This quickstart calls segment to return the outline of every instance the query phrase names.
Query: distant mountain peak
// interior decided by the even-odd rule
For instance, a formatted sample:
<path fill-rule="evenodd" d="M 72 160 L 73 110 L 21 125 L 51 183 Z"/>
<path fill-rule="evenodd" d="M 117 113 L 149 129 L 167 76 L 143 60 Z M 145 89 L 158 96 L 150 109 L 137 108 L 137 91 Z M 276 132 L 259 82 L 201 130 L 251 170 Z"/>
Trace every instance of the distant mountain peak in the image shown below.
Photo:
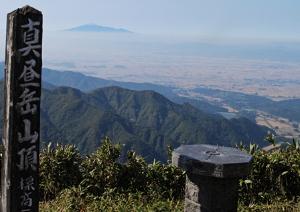
<path fill-rule="evenodd" d="M 119 33 L 132 33 L 132 32 L 126 29 L 121 28 L 117 28 L 105 26 L 103 26 L 95 24 L 85 24 L 73 28 L 67 29 L 67 31 L 82 32 L 102 32 Z"/>

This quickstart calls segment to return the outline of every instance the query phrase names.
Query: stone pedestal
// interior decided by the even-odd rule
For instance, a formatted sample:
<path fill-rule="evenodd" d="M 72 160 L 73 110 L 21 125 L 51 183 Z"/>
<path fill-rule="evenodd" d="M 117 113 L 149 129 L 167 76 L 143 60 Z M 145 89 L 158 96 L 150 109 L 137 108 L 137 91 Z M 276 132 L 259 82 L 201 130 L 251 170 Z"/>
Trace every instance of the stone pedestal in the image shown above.
<path fill-rule="evenodd" d="M 186 171 L 187 175 L 185 193 L 185 212 L 232 212 L 237 211 L 238 191 L 238 180 L 248 174 L 252 157 L 249 155 L 236 149 L 228 147 L 221 147 L 209 145 L 182 145 L 172 153 L 172 161 L 176 166 L 180 167 Z"/>

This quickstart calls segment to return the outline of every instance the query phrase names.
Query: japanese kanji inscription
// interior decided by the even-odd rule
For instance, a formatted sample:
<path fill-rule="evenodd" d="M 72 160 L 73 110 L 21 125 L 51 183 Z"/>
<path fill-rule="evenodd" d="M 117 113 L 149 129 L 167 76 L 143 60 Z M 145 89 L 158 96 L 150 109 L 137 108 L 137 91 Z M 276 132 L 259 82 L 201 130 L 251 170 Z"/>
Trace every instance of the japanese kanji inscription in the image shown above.
<path fill-rule="evenodd" d="M 34 212 L 38 211 L 39 199 L 38 179 L 39 163 L 40 121 L 41 72 L 42 64 L 42 16 L 41 12 L 29 6 L 25 6 L 8 14 L 7 21 L 7 37 L 6 50 L 5 73 L 5 95 L 3 144 L 5 150 L 2 171 L 2 203 L 1 208 L 2 212 Z"/>

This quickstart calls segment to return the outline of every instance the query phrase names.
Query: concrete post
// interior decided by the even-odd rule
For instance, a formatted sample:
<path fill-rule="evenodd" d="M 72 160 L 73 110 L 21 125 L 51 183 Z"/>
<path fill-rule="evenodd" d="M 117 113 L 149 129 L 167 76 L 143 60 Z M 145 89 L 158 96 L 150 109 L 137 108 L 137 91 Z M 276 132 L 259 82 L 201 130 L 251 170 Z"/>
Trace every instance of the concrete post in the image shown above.
<path fill-rule="evenodd" d="M 172 163 L 186 171 L 187 175 L 185 193 L 185 212 L 232 212 L 237 211 L 238 191 L 238 180 L 247 175 L 250 168 L 251 156 L 237 149 L 228 147 L 221 147 L 209 145 L 182 145 L 173 152 L 172 157 Z"/>

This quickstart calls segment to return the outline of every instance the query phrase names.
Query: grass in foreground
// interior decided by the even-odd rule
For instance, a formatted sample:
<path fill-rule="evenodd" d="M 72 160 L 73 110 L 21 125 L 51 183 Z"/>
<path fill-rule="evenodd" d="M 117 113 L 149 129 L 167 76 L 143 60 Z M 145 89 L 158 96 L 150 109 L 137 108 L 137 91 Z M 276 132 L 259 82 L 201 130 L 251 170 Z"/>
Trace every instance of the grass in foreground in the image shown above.
<path fill-rule="evenodd" d="M 106 193 L 99 197 L 89 196 L 85 197 L 81 196 L 80 192 L 77 189 L 73 188 L 72 189 L 68 189 L 62 192 L 55 200 L 41 203 L 40 206 L 40 211 L 43 212 L 97 212 L 101 211 L 110 212 L 118 211 L 123 212 L 139 212 L 148 211 L 159 212 L 170 211 L 174 212 L 178 211 L 183 211 L 184 206 L 183 201 L 177 200 L 176 201 L 172 200 L 165 199 L 158 196 L 154 197 L 145 196 L 141 193 L 120 194 L 112 192 Z"/>
<path fill-rule="evenodd" d="M 172 200 L 163 198 L 157 195 L 152 197 L 141 193 L 134 193 L 124 194 L 116 193 L 113 191 L 105 193 L 101 197 L 87 196 L 83 196 L 77 188 L 65 189 L 55 200 L 40 203 L 40 212 L 98 212 L 102 211 L 109 212 L 169 212 L 178 212 L 184 210 L 184 200 Z M 254 204 L 249 206 L 245 206 L 239 203 L 238 211 L 243 212 L 296 212 L 300 211 L 300 202 L 297 203 L 285 201 L 279 201 L 268 204 Z"/>
<path fill-rule="evenodd" d="M 273 202 L 270 204 L 255 204 L 248 206 L 239 205 L 238 210 L 238 211 L 243 212 L 299 212 L 300 210 L 300 202 L 296 203 L 294 202 L 282 201 L 284 202 L 277 201 L 279 202 Z"/>

